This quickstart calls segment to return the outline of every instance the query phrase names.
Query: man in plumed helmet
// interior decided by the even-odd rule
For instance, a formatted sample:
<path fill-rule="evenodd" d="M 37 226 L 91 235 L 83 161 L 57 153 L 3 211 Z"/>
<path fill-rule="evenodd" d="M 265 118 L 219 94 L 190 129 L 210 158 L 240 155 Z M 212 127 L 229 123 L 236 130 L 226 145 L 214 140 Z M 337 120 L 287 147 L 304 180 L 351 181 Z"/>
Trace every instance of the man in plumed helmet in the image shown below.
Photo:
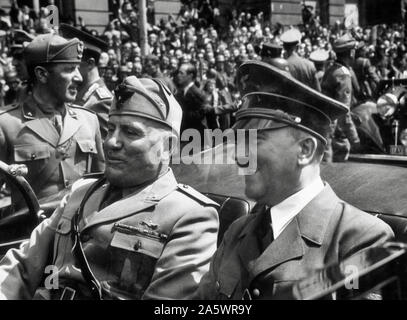
<path fill-rule="evenodd" d="M 23 52 L 29 78 L 31 90 L 26 99 L 20 103 L 8 106 L 0 112 L 0 160 L 10 164 L 14 163 L 27 165 L 28 169 L 27 179 L 38 198 L 46 197 L 57 194 L 70 186 L 86 173 L 102 171 L 104 167 L 103 152 L 98 120 L 94 113 L 71 104 L 76 98 L 79 84 L 83 80 L 78 69 L 82 58 L 83 50 L 83 43 L 75 38 L 69 41 L 57 35 L 50 34 L 36 36 L 25 48 Z M 20 204 L 19 198 L 13 198 L 13 203 L 17 208 Z M 19 193 L 14 192 L 13 197 Z"/>
<path fill-rule="evenodd" d="M 304 85 L 283 71 L 262 62 L 248 62 L 239 67 L 237 78 L 243 98 L 242 105 L 236 115 L 234 130 L 257 130 L 256 148 L 246 139 L 244 158 L 240 159 L 239 152 L 236 159 L 239 166 L 243 166 L 256 159 L 257 168 L 253 174 L 245 176 L 245 194 L 257 202 L 251 213 L 235 221 L 226 232 L 222 242 L 212 260 L 209 273 L 203 277 L 197 296 L 202 299 L 268 299 L 277 298 L 281 292 L 295 281 L 307 276 L 310 271 L 341 260 L 359 251 L 392 238 L 393 233 L 390 227 L 377 218 L 359 210 L 340 199 L 326 182 L 322 181 L 320 175 L 320 166 L 329 129 L 330 123 L 348 111 L 346 106 Z"/>
<path fill-rule="evenodd" d="M 182 110 L 169 89 L 158 80 L 142 79 L 130 75 L 115 92 L 116 98 L 109 113 L 108 134 L 104 142 L 106 161 L 106 173 L 97 180 L 87 180 L 75 184 L 67 202 L 62 203 L 50 219 L 46 220 L 33 231 L 30 241 L 18 250 L 10 250 L 0 263 L 0 298 L 13 299 L 31 299 L 33 295 L 47 299 L 184 299 L 194 296 L 202 275 L 209 270 L 209 262 L 216 248 L 218 225 L 217 204 L 187 185 L 178 184 L 169 166 L 169 162 L 180 135 Z M 58 271 L 58 286 L 51 288 L 42 281 L 45 268 L 51 264 Z"/>

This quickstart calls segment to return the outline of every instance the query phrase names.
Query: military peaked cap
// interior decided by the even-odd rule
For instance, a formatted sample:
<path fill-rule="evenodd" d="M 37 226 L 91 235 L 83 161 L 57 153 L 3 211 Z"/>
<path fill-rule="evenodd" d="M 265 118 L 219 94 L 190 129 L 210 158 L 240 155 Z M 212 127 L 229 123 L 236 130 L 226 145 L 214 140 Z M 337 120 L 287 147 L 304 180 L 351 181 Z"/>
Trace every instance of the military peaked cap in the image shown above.
<path fill-rule="evenodd" d="M 274 43 L 264 43 L 262 47 L 260 55 L 263 57 L 276 58 L 282 57 L 281 56 L 283 48 L 281 45 Z"/>
<path fill-rule="evenodd" d="M 295 44 L 300 42 L 302 37 L 302 36 L 301 32 L 297 29 L 289 29 L 282 34 L 280 38 L 283 43 L 288 44 Z"/>
<path fill-rule="evenodd" d="M 317 63 L 321 63 L 327 61 L 329 57 L 329 55 L 328 51 L 322 49 L 318 49 L 314 51 L 310 54 L 310 60 Z"/>
<path fill-rule="evenodd" d="M 332 121 L 349 111 L 347 106 L 318 92 L 295 79 L 288 73 L 266 63 L 257 61 L 249 61 L 242 64 L 239 68 L 237 74 L 237 79 L 240 92 L 243 96 L 242 101 L 242 105 L 236 114 L 236 122 L 233 129 L 276 129 L 288 126 L 291 126 L 307 132 L 319 138 L 322 142 L 326 143 L 326 135 L 329 131 L 329 127 Z"/>
<path fill-rule="evenodd" d="M 59 32 L 61 36 L 68 39 L 77 38 L 82 41 L 84 45 L 84 49 L 94 52 L 100 55 L 103 52 L 108 52 L 108 44 L 104 41 L 88 33 L 70 25 L 66 24 L 61 24 L 59 28 Z"/>
<path fill-rule="evenodd" d="M 355 49 L 357 44 L 356 40 L 350 35 L 349 34 L 345 34 L 334 41 L 333 46 L 333 50 L 338 53 L 338 52 L 342 52 L 347 51 L 353 49 Z"/>

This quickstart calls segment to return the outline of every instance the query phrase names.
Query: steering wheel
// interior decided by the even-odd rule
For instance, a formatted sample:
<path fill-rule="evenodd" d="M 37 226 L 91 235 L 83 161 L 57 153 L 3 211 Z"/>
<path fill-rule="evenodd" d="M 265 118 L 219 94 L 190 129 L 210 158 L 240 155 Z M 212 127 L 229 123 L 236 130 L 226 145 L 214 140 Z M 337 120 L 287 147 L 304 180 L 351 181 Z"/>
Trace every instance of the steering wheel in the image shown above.
<path fill-rule="evenodd" d="M 0 174 L 5 177 L 7 183 L 11 183 L 15 189 L 19 191 L 23 197 L 27 206 L 9 214 L 1 219 L 0 220 L 0 233 L 6 232 L 10 230 L 10 228 L 14 228 L 20 224 L 36 225 L 44 219 L 43 211 L 33 190 L 27 181 L 23 176 L 27 173 L 27 168 L 23 165 L 9 165 L 1 161 L 0 162 Z"/>

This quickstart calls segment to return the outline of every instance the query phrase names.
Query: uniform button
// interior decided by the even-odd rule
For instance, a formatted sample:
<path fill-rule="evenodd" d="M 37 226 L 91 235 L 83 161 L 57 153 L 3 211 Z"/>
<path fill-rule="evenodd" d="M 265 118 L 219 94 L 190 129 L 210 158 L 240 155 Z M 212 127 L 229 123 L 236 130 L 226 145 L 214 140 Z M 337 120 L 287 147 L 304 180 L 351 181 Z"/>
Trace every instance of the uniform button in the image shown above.
<path fill-rule="evenodd" d="M 33 161 L 36 157 L 36 154 L 32 153 L 34 154 L 31 154 L 31 158 Z"/>
<path fill-rule="evenodd" d="M 253 296 L 258 297 L 260 296 L 260 292 L 259 289 L 255 288 L 254 290 L 253 288 L 252 294 L 253 292 Z"/>
<path fill-rule="evenodd" d="M 90 151 L 93 151 L 93 147 L 90 147 Z"/>
<path fill-rule="evenodd" d="M 218 281 L 216 281 L 215 286 L 216 290 L 219 291 L 220 287 L 220 282 Z"/>

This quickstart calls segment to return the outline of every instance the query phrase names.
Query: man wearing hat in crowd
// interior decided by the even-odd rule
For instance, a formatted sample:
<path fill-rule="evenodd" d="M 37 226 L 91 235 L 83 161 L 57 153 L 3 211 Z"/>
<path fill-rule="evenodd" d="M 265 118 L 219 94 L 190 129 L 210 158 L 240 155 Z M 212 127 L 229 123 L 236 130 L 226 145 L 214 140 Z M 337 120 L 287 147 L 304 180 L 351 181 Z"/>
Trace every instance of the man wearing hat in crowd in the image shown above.
<path fill-rule="evenodd" d="M 17 101 L 22 102 L 26 99 L 29 94 L 31 89 L 28 83 L 29 77 L 23 53 L 24 47 L 30 43 L 34 38 L 34 37 L 25 31 L 17 29 L 13 31 L 13 42 L 10 47 L 10 51 L 12 58 L 12 63 L 17 73 L 18 78 L 21 80 L 17 90 Z"/>
<path fill-rule="evenodd" d="M 316 74 L 316 79 L 317 77 L 319 83 L 321 84 L 325 71 L 327 62 L 329 58 L 329 53 L 325 50 L 321 49 L 317 49 L 311 53 L 309 58 L 314 64 L 317 71 Z"/>
<path fill-rule="evenodd" d="M 106 168 L 104 176 L 97 180 L 88 179 L 75 185 L 69 197 L 52 216 L 41 224 L 33 231 L 30 241 L 18 250 L 10 250 L 0 263 L 0 298 L 13 299 L 29 299 L 35 296 L 50 299 L 188 299 L 196 292 L 201 277 L 209 268 L 209 262 L 216 248 L 218 225 L 217 204 L 190 187 L 177 182 L 169 166 L 169 161 L 179 138 L 182 110 L 172 94 L 160 81 L 129 76 L 115 92 L 116 97 L 109 114 L 108 135 L 104 143 L 106 158 Z M 51 288 L 42 282 L 45 268 L 51 264 L 58 270 L 59 287 Z"/>
<path fill-rule="evenodd" d="M 5 105 L 9 105 L 18 102 L 21 97 L 21 93 L 20 93 L 22 89 L 21 85 L 21 81 L 18 76 L 16 70 L 12 70 L 5 73 L 5 81 L 8 87 L 8 89 L 4 97 L 4 103 Z"/>
<path fill-rule="evenodd" d="M 285 51 L 285 57 L 287 61 L 290 73 L 292 76 L 304 84 L 307 85 L 316 90 L 321 91 L 320 85 L 316 77 L 316 70 L 314 64 L 308 60 L 303 58 L 299 56 L 297 52 L 298 46 L 301 40 L 302 35 L 298 29 L 289 29 L 281 35 L 281 40 L 283 43 L 283 47 Z"/>
<path fill-rule="evenodd" d="M 160 60 L 156 55 L 150 54 L 145 57 L 144 63 L 144 67 L 146 71 L 146 77 L 152 78 L 159 79 L 170 89 L 173 94 L 176 94 L 176 87 L 174 83 L 170 77 L 164 75 L 161 70 L 160 64 Z"/>
<path fill-rule="evenodd" d="M 245 192 L 247 197 L 257 202 L 251 214 L 236 220 L 229 228 L 211 262 L 210 271 L 202 279 L 197 297 L 204 299 L 266 299 L 277 298 L 281 292 L 295 281 L 307 276 L 310 271 L 344 259 L 363 249 L 379 244 L 393 237 L 392 229 L 379 219 L 355 208 L 338 198 L 329 185 L 320 178 L 320 166 L 331 122 L 348 111 L 346 106 L 317 92 L 276 68 L 261 62 L 246 62 L 239 68 L 237 76 L 242 96 L 242 106 L 237 113 L 234 130 L 257 130 L 257 149 L 247 138 L 244 146 L 250 162 L 256 157 L 257 170 L 254 174 L 245 176 Z M 237 164 L 247 164 L 247 157 L 243 161 L 237 156 Z"/>
<path fill-rule="evenodd" d="M 278 68 L 285 71 L 290 72 L 287 60 L 283 58 L 282 57 L 282 53 L 283 47 L 280 45 L 276 43 L 264 43 L 263 45 L 260 53 L 262 61 Z"/>
<path fill-rule="evenodd" d="M 379 76 L 375 73 L 375 67 L 372 66 L 370 61 L 367 55 L 368 49 L 364 41 L 362 41 L 357 44 L 355 55 L 355 60 L 353 64 L 353 69 L 360 87 L 359 102 L 365 101 L 369 99 L 375 99 L 374 94 L 379 84 L 380 80 Z"/>
<path fill-rule="evenodd" d="M 10 164 L 14 163 L 25 164 L 28 168 L 27 179 L 38 198 L 54 195 L 67 188 L 86 173 L 103 171 L 104 167 L 104 159 L 98 121 L 96 115 L 92 112 L 70 104 L 75 100 L 79 84 L 82 80 L 79 70 L 83 49 L 82 43 L 76 38 L 69 41 L 57 35 L 49 34 L 37 36 L 24 50 L 24 56 L 32 88 L 31 92 L 23 102 L 9 106 L 0 112 L 0 160 Z M 17 207 L 19 198 L 15 197 L 12 201 Z M 13 192 L 13 196 L 21 194 Z"/>
<path fill-rule="evenodd" d="M 107 132 L 107 123 L 109 110 L 113 100 L 113 96 L 100 76 L 98 66 L 101 53 L 107 51 L 108 47 L 107 43 L 87 33 L 67 24 L 61 24 L 59 30 L 60 34 L 67 39 L 77 38 L 84 42 L 84 51 L 82 61 L 80 67 L 80 71 L 83 81 L 79 88 L 78 94 L 76 99 L 75 104 L 79 105 L 96 113 L 98 117 L 102 139 L 106 138 Z"/>
<path fill-rule="evenodd" d="M 322 80 L 321 87 L 324 94 L 346 105 L 350 110 L 354 106 L 351 101 L 354 101 L 353 92 L 359 90 L 356 77 L 350 66 L 354 59 L 356 41 L 348 33 L 333 42 L 333 49 L 336 53 L 337 59 L 326 71 Z M 331 136 L 328 141 L 325 157 L 326 162 L 337 161 L 346 161 L 349 155 L 351 149 L 357 151 L 360 146 L 360 140 L 354 123 L 350 111 L 349 111 L 337 119 L 337 125 L 335 122 L 332 128 Z"/>

